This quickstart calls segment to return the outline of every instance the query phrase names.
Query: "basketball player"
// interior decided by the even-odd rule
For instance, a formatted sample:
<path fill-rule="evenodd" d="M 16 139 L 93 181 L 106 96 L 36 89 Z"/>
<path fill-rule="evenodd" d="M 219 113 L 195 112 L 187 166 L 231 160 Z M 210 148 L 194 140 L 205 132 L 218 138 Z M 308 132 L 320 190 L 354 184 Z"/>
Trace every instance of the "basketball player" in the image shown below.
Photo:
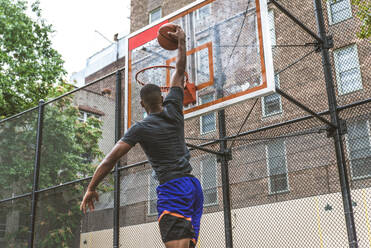
<path fill-rule="evenodd" d="M 191 174 L 190 154 L 185 144 L 184 133 L 183 99 L 184 93 L 184 76 L 186 61 L 185 32 L 178 25 L 175 33 L 169 33 L 170 36 L 178 40 L 178 52 L 175 72 L 172 76 L 170 91 L 164 100 L 161 94 L 160 88 L 153 84 L 147 84 L 140 90 L 141 104 L 147 114 L 143 121 L 137 123 L 130 128 L 97 168 L 89 185 L 81 204 L 81 209 L 85 214 L 87 206 L 90 210 L 94 210 L 94 199 L 98 201 L 98 195 L 95 189 L 100 182 L 112 169 L 119 159 L 123 156 L 134 146 L 139 143 L 144 151 L 151 165 L 160 184 L 157 189 L 157 205 L 159 226 L 163 242 L 167 248 L 184 248 L 195 247 L 198 238 L 200 227 L 200 221 L 203 209 L 203 194 L 199 180 Z"/>

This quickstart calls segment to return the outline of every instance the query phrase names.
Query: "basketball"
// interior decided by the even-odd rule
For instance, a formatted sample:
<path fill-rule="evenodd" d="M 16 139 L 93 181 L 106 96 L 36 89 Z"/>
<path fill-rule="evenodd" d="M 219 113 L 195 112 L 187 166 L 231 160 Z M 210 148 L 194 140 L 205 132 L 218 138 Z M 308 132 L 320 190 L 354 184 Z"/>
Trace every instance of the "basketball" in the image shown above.
<path fill-rule="evenodd" d="M 176 50 L 178 47 L 178 41 L 169 35 L 168 32 L 176 32 L 176 27 L 175 25 L 171 23 L 167 23 L 167 24 L 162 25 L 158 31 L 157 40 L 161 47 L 167 50 Z"/>

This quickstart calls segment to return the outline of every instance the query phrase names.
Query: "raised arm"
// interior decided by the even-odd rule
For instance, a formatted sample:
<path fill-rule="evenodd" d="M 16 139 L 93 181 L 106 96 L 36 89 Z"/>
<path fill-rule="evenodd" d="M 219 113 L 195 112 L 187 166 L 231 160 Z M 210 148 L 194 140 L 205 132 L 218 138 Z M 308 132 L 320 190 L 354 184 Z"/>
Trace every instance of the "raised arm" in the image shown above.
<path fill-rule="evenodd" d="M 82 202 L 80 208 L 86 214 L 87 205 L 92 212 L 94 209 L 94 199 L 98 201 L 98 193 L 96 192 L 96 188 L 101 181 L 107 176 L 113 168 L 119 159 L 127 153 L 131 149 L 130 145 L 122 141 L 118 141 L 111 151 L 103 160 L 99 165 L 96 170 L 91 181 L 85 194 Z"/>
<path fill-rule="evenodd" d="M 177 86 L 178 87 L 182 87 L 180 88 L 184 89 L 184 75 L 186 64 L 186 53 L 185 34 L 181 27 L 177 26 L 176 32 L 174 33 L 169 32 L 169 35 L 178 40 L 178 52 L 176 64 L 176 68 L 175 72 L 172 76 L 171 83 L 171 87 Z"/>

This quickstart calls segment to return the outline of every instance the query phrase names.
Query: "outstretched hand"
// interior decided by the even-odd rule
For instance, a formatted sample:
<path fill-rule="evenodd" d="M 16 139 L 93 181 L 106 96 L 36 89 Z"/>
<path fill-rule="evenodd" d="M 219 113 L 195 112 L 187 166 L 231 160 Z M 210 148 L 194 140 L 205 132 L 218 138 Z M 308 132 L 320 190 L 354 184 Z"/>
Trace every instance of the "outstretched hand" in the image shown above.
<path fill-rule="evenodd" d="M 98 193 L 94 190 L 90 190 L 88 189 L 84 196 L 83 200 L 80 206 L 80 210 L 82 210 L 85 215 L 86 213 L 87 207 L 87 205 L 90 211 L 94 211 L 94 199 L 97 201 L 99 201 L 99 197 Z"/>
<path fill-rule="evenodd" d="M 186 35 L 185 34 L 183 30 L 179 25 L 175 24 L 174 24 L 176 27 L 176 31 L 174 32 L 168 32 L 169 36 L 179 41 L 181 41 L 185 40 Z"/>

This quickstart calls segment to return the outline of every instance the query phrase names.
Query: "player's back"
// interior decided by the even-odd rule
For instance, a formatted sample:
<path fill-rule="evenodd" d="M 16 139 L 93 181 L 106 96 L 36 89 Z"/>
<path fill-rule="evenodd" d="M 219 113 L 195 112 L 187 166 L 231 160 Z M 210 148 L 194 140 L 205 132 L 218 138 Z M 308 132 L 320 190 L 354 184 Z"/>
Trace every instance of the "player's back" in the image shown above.
<path fill-rule="evenodd" d="M 170 179 L 182 176 L 191 172 L 192 168 L 189 162 L 190 158 L 190 154 L 185 144 L 184 135 L 184 119 L 182 111 L 183 90 L 177 87 L 173 87 L 170 91 L 163 104 L 163 111 L 149 114 L 144 120 L 137 123 L 132 127 L 128 131 L 125 135 L 122 140 L 133 146 L 137 143 L 140 143 L 160 182 L 168 181 Z"/>

